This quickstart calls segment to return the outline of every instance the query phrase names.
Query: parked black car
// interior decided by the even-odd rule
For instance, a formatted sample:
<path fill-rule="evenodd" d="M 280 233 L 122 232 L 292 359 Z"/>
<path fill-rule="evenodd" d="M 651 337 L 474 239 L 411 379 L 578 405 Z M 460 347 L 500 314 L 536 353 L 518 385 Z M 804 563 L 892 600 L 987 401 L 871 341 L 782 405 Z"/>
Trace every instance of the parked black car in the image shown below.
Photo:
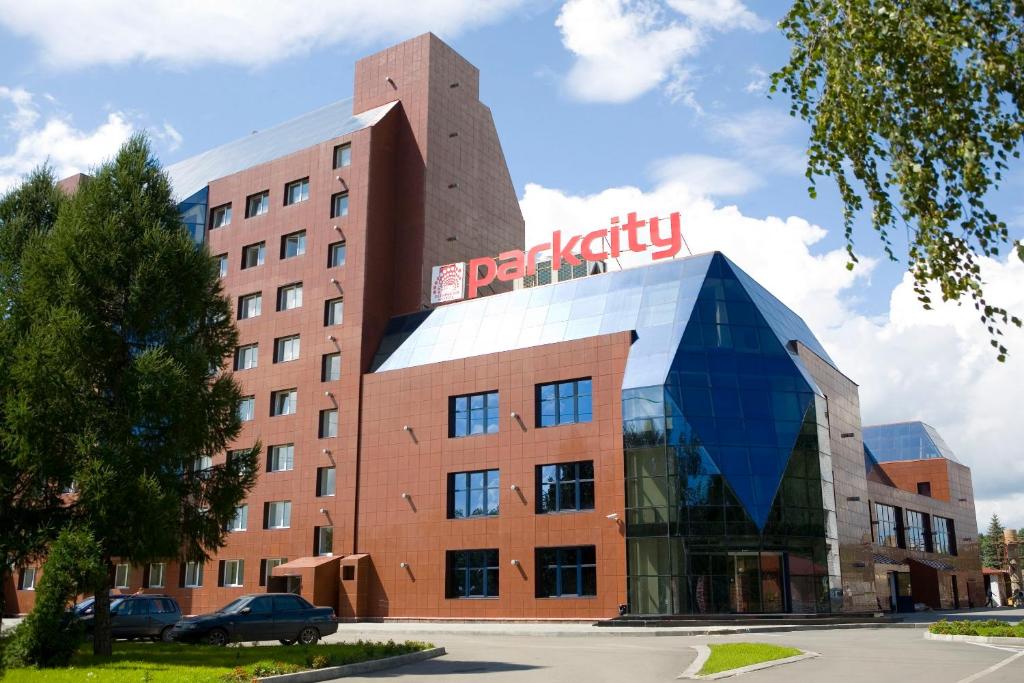
<path fill-rule="evenodd" d="M 321 637 L 335 633 L 338 628 L 334 610 L 328 607 L 315 607 L 300 596 L 288 593 L 265 593 L 241 596 L 216 612 L 183 619 L 176 624 L 170 635 L 171 639 L 189 642 L 202 642 L 215 645 L 225 645 L 230 642 L 277 640 L 286 645 L 294 643 L 315 644 Z"/>
<path fill-rule="evenodd" d="M 116 639 L 137 638 L 150 638 L 170 641 L 171 628 L 181 619 L 180 607 L 174 598 L 164 595 L 144 594 L 112 597 L 110 608 L 112 638 Z M 87 634 L 93 631 L 94 615 L 91 604 L 84 608 L 76 606 L 75 611 L 84 625 Z"/>

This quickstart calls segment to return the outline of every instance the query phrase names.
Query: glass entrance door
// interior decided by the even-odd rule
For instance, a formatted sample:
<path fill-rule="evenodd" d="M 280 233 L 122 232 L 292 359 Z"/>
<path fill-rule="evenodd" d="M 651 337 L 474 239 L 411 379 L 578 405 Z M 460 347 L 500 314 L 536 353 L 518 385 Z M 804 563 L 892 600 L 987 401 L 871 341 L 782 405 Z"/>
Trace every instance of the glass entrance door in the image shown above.
<path fill-rule="evenodd" d="M 730 610 L 735 613 L 781 613 L 786 611 L 786 602 L 783 557 L 781 553 L 762 552 L 764 553 L 730 553 L 730 561 L 732 568 L 732 583 L 730 593 Z"/>

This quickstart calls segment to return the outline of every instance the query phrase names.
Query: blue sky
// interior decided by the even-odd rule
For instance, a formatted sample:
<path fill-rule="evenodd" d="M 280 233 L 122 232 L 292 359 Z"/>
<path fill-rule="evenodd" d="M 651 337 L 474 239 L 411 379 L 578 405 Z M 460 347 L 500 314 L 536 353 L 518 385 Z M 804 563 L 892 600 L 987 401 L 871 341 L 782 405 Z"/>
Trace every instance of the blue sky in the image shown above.
<path fill-rule="evenodd" d="M 860 385 L 865 422 L 923 419 L 936 426 L 974 472 L 982 519 L 995 512 L 1024 528 L 1024 453 L 1009 438 L 1015 407 L 1024 402 L 1021 361 L 995 365 L 974 315 L 950 305 L 928 315 L 917 309 L 900 264 L 885 262 L 870 227 L 861 223 L 856 244 L 866 263 L 852 274 L 846 270 L 835 189 L 822 180 L 817 201 L 808 198 L 802 171 L 807 128 L 787 115 L 786 97 L 766 98 L 766 76 L 785 61 L 790 47 L 774 25 L 789 3 L 773 0 L 744 4 L 739 0 L 423 0 L 413 3 L 290 3 L 286 13 L 275 2 L 152 1 L 131 6 L 109 0 L 85 3 L 0 1 L 0 189 L 46 158 L 62 172 L 86 169 L 110 155 L 129 132 L 147 128 L 166 164 L 350 95 L 355 59 L 431 29 L 481 69 L 481 99 L 491 107 L 528 225 L 528 240 L 556 228 L 600 226 L 613 211 L 684 211 L 684 229 L 698 249 L 721 248 L 808 320 L 844 371 Z M 1003 259 L 985 263 L 993 300 L 1024 313 L 1024 266 Z M 1024 235 L 1024 166 L 1017 164 L 992 202 L 1018 239 Z M 1014 334 L 1018 355 L 1024 357 L 1024 335 Z"/>

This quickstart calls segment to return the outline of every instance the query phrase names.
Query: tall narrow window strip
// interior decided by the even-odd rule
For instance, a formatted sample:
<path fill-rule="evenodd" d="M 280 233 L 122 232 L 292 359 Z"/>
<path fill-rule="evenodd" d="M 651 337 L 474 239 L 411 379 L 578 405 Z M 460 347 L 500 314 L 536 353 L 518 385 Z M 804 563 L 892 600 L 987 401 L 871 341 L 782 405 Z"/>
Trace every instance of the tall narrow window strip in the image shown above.
<path fill-rule="evenodd" d="M 537 427 L 546 427 L 592 421 L 592 383 L 590 378 L 537 385 Z"/>
<path fill-rule="evenodd" d="M 322 367 L 321 378 L 322 382 L 337 381 L 341 379 L 341 357 L 340 353 L 323 354 L 322 361 Z"/>
<path fill-rule="evenodd" d="M 114 588 L 121 589 L 125 589 L 129 587 L 129 565 L 126 563 L 118 563 L 115 568 L 115 575 Z"/>
<path fill-rule="evenodd" d="M 499 396 L 497 391 L 450 397 L 449 402 L 449 436 L 455 438 L 488 433 L 496 433 L 499 428 Z"/>
<path fill-rule="evenodd" d="M 325 301 L 325 318 L 324 322 L 325 326 L 331 326 L 343 323 L 344 309 L 344 303 L 343 298 L 336 298 Z"/>
<path fill-rule="evenodd" d="M 891 506 L 879 503 L 875 503 L 874 507 L 875 543 L 882 546 L 898 547 L 897 524 L 895 508 Z"/>
<path fill-rule="evenodd" d="M 228 254 L 224 253 L 217 256 L 218 262 L 218 267 L 219 277 L 222 278 L 227 277 L 229 264 Z"/>
<path fill-rule="evenodd" d="M 317 497 L 327 497 L 335 495 L 335 467 L 320 467 L 317 471 Z"/>
<path fill-rule="evenodd" d="M 148 569 L 149 573 L 148 584 L 149 588 L 164 588 L 166 565 L 165 563 L 151 563 Z"/>
<path fill-rule="evenodd" d="M 314 553 L 317 556 L 333 556 L 333 526 L 321 526 L 315 528 L 316 535 Z"/>
<path fill-rule="evenodd" d="M 337 409 L 326 409 L 320 411 L 320 415 L 319 438 L 332 438 L 338 436 L 338 413 Z"/>
<path fill-rule="evenodd" d="M 30 591 L 35 590 L 36 576 L 36 568 L 32 567 L 23 568 L 20 574 L 19 585 L 19 590 L 28 590 Z"/>
<path fill-rule="evenodd" d="M 905 512 L 905 518 L 904 535 L 907 549 L 912 550 L 927 551 L 926 543 L 925 522 L 924 515 L 920 512 L 907 509 Z"/>
<path fill-rule="evenodd" d="M 448 517 L 452 519 L 491 516 L 499 515 L 500 487 L 499 469 L 449 473 L 448 490 L 449 488 Z"/>
<path fill-rule="evenodd" d="M 203 583 L 203 566 L 202 562 L 190 561 L 186 563 L 185 572 L 184 587 L 189 588 L 195 588 L 202 587 Z"/>

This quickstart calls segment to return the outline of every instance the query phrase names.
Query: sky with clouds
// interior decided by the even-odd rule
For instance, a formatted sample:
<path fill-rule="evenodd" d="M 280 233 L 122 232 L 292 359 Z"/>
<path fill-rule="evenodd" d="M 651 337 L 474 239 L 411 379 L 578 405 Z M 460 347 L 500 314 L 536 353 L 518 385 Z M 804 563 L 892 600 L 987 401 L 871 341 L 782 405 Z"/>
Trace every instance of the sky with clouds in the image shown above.
<path fill-rule="evenodd" d="M 887 261 L 867 223 L 859 223 L 855 244 L 862 262 L 848 272 L 837 195 L 822 181 L 817 200 L 808 199 L 803 171 L 807 127 L 789 116 L 784 97 L 767 98 L 768 75 L 786 61 L 789 46 L 774 25 L 788 7 L 784 0 L 441 0 L 374 2 L 144 0 L 127 4 L 111 0 L 0 0 L 0 192 L 46 160 L 62 175 L 85 171 L 110 156 L 132 131 L 147 130 L 166 164 L 351 95 L 354 60 L 423 31 L 434 31 L 481 69 L 481 98 L 491 106 L 527 223 L 527 243 L 539 241 L 553 229 L 587 231 L 630 209 L 652 216 L 682 211 L 687 242 L 695 252 L 720 248 L 807 320 L 843 371 L 860 385 L 864 424 L 919 419 L 934 425 L 973 472 L 980 520 L 996 512 L 1011 526 L 1024 528 L 1024 446 L 1015 434 L 1024 398 L 1024 333 L 1009 334 L 1010 360 L 998 365 L 971 306 L 940 305 L 936 311 L 922 312 L 901 264 Z M 990 301 L 1024 314 L 1024 263 L 1006 257 L 982 261 Z M 991 202 L 1017 238 L 1024 237 L 1024 165 L 1016 164 Z"/>

